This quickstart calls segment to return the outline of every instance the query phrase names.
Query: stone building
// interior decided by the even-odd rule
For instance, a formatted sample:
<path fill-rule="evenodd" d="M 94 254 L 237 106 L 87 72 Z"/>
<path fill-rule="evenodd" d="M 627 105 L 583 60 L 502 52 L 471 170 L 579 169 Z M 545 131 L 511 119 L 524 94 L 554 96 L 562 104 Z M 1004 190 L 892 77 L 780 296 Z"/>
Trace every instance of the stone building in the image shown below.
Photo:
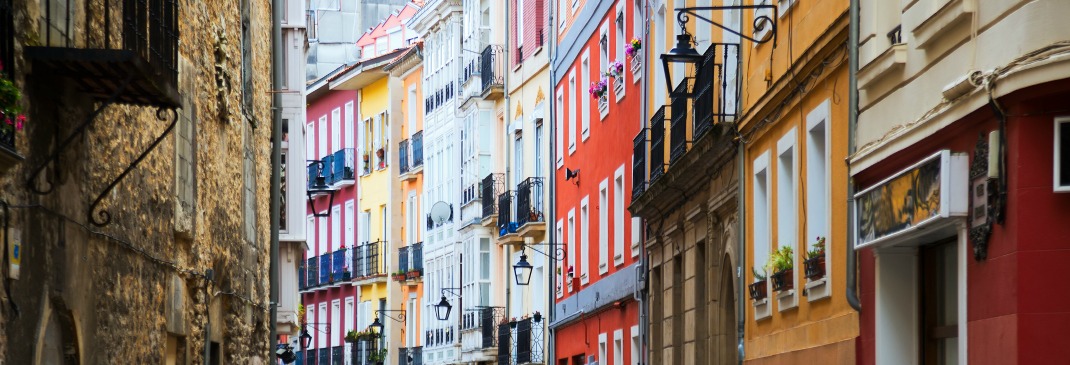
<path fill-rule="evenodd" d="M 24 130 L 4 129 L 0 202 L 6 250 L 0 317 L 0 363 L 17 364 L 203 363 L 208 349 L 212 364 L 255 364 L 268 362 L 270 317 L 268 309 L 270 133 L 271 119 L 271 0 L 204 1 L 0 0 L 0 55 L 4 75 L 21 93 L 21 101 L 4 100 L 3 110 L 13 113 L 19 106 L 27 119 Z"/>

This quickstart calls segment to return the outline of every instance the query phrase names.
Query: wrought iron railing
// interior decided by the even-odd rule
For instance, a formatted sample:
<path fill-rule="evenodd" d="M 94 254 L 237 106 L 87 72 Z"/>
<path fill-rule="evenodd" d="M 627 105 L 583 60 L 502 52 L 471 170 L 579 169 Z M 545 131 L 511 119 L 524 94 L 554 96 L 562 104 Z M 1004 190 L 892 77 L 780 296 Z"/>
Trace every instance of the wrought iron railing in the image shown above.
<path fill-rule="evenodd" d="M 319 255 L 319 282 L 322 284 L 326 284 L 333 283 L 334 281 L 331 274 L 331 260 L 332 258 L 330 254 Z"/>
<path fill-rule="evenodd" d="M 345 181 L 349 181 L 352 182 L 355 178 L 355 150 L 352 148 L 344 148 L 335 152 L 331 157 L 331 167 L 330 176 L 328 180 L 328 184 L 334 184 Z"/>
<path fill-rule="evenodd" d="M 352 255 L 353 258 L 352 273 L 353 278 L 363 278 L 382 275 L 384 274 L 380 261 L 381 256 L 381 245 L 379 241 L 374 242 L 366 242 L 357 246 Z"/>
<path fill-rule="evenodd" d="M 409 254 L 409 246 L 406 246 L 398 248 L 398 270 L 403 273 L 407 273 L 409 270 L 410 257 Z"/>
<path fill-rule="evenodd" d="M 511 351 L 512 347 L 511 334 L 513 323 L 503 323 L 498 325 L 497 330 L 497 339 L 498 343 L 497 362 L 498 365 L 513 365 L 511 362 Z"/>
<path fill-rule="evenodd" d="M 633 200 L 645 192 L 647 183 L 647 170 L 646 166 L 647 158 L 647 142 L 649 129 L 643 127 L 633 140 L 633 151 L 632 182 L 633 180 L 632 196 Z"/>
<path fill-rule="evenodd" d="M 66 10 L 53 8 L 61 5 L 56 1 L 43 1 L 42 24 L 43 30 L 41 46 L 28 47 L 27 53 L 51 61 L 86 61 L 107 67 L 107 63 L 98 63 L 100 56 L 126 61 L 129 54 L 142 60 L 151 70 L 153 77 L 146 82 L 157 84 L 161 90 L 170 90 L 177 97 L 177 75 L 179 32 L 178 14 L 180 0 L 83 0 L 79 1 L 66 1 Z M 92 71 L 118 75 L 135 70 L 124 69 L 129 63 L 115 63 L 110 70 L 97 69 Z M 57 52 L 48 52 L 49 48 L 109 51 L 113 53 Z M 119 99 L 137 104 L 157 104 L 141 96 Z M 6 22 L 2 26 L 7 27 L 12 23 Z M 132 94 L 136 90 L 126 90 Z"/>
<path fill-rule="evenodd" d="M 666 152 L 665 149 L 665 135 L 666 129 L 665 122 L 666 106 L 662 106 L 653 115 L 650 122 L 650 144 L 649 157 L 650 165 L 649 182 L 652 183 L 662 176 L 664 172 Z"/>
<path fill-rule="evenodd" d="M 322 364 L 331 364 L 330 360 L 331 358 L 331 349 L 329 348 L 323 348 L 318 351 L 318 353 L 319 353 L 317 365 Z"/>
<path fill-rule="evenodd" d="M 350 267 L 346 261 L 346 255 L 347 249 L 343 248 L 332 252 L 332 282 L 343 281 L 347 281 L 351 279 Z"/>
<path fill-rule="evenodd" d="M 328 164 L 326 159 L 324 161 L 316 160 L 310 161 L 307 167 L 307 186 L 309 190 L 326 188 L 329 183 L 328 180 L 330 174 L 327 168 Z"/>
<path fill-rule="evenodd" d="M 316 360 L 318 356 L 318 351 L 315 349 L 304 349 L 305 355 L 304 353 L 305 359 L 304 365 L 305 364 L 316 364 Z"/>
<path fill-rule="evenodd" d="M 670 164 L 676 162 L 687 150 L 687 118 L 689 109 L 688 104 L 690 97 L 680 96 L 671 99 L 670 118 L 670 160 Z M 686 93 L 693 79 L 689 78 L 684 78 L 677 86 L 674 91 L 678 93 Z"/>
<path fill-rule="evenodd" d="M 482 181 L 481 188 L 482 218 L 487 218 L 498 213 L 497 206 L 497 198 L 504 188 L 504 174 L 498 174 L 490 173 Z"/>
<path fill-rule="evenodd" d="M 543 178 L 537 177 L 531 177 L 518 184 L 516 195 L 516 209 L 517 215 L 516 220 L 519 227 L 529 223 L 539 223 L 544 222 L 543 201 Z"/>
<path fill-rule="evenodd" d="M 336 346 L 331 349 L 331 355 L 332 361 L 328 364 L 336 365 L 340 365 L 344 364 L 344 356 L 343 358 L 344 350 L 344 346 Z"/>
<path fill-rule="evenodd" d="M 504 192 L 498 196 L 498 224 L 499 236 L 503 236 L 507 234 L 516 233 L 518 226 L 515 218 L 514 211 L 515 205 L 513 204 L 515 192 L 511 190 Z"/>
<path fill-rule="evenodd" d="M 481 52 L 481 69 L 482 91 L 485 93 L 493 87 L 504 87 L 504 77 L 505 75 L 503 63 L 503 50 L 502 46 L 494 45 L 489 45 Z"/>
<path fill-rule="evenodd" d="M 399 153 L 399 173 L 402 174 L 408 173 L 410 169 L 409 158 L 409 141 L 410 140 L 406 139 L 399 142 L 398 155 Z"/>
<path fill-rule="evenodd" d="M 311 288 L 312 287 L 317 287 L 320 283 L 318 273 L 319 261 L 318 257 L 312 257 L 307 259 L 307 286 Z"/>
<path fill-rule="evenodd" d="M 308 281 L 306 277 L 306 266 L 303 261 L 299 266 L 297 273 L 298 279 L 299 290 L 303 290 L 307 288 L 307 283 Z"/>
<path fill-rule="evenodd" d="M 505 316 L 505 307 L 481 307 L 477 309 L 479 314 L 479 325 L 481 333 L 481 348 L 486 349 L 498 347 L 499 343 L 497 323 L 498 325 Z"/>
<path fill-rule="evenodd" d="M 514 364 L 541 363 L 545 362 L 543 345 L 544 341 L 544 329 L 542 320 L 537 321 L 531 318 L 526 318 L 514 323 L 516 324 L 513 344 Z"/>
<path fill-rule="evenodd" d="M 399 348 L 398 355 L 398 365 L 423 365 L 422 347 L 418 346 L 416 347 L 403 347 Z"/>
<path fill-rule="evenodd" d="M 423 131 L 421 130 L 412 135 L 410 145 L 412 153 L 411 165 L 413 168 L 417 167 L 422 166 L 424 161 L 423 154 Z"/>
<path fill-rule="evenodd" d="M 707 49 L 695 81 L 695 97 L 692 101 L 694 113 L 693 117 L 693 140 L 697 141 L 710 131 L 714 125 L 724 122 L 729 118 L 735 119 L 735 105 L 726 105 L 726 96 L 729 88 L 736 88 L 735 82 L 729 86 L 726 75 L 726 65 L 734 65 L 738 58 L 733 56 L 739 54 L 739 44 L 730 44 L 714 43 Z"/>
<path fill-rule="evenodd" d="M 379 340 L 361 340 L 351 345 L 350 360 L 352 365 L 374 365 L 382 363 L 385 363 L 385 359 L 379 359 L 382 353 L 379 349 Z"/>

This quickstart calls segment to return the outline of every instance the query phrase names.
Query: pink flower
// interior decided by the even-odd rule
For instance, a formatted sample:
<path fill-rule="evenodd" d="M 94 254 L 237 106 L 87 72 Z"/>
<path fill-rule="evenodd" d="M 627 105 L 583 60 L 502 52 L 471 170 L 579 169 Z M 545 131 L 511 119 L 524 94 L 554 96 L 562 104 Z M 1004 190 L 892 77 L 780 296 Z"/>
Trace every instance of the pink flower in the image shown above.
<path fill-rule="evenodd" d="M 22 130 L 23 128 L 24 123 L 26 119 L 25 115 L 19 115 L 16 119 L 16 125 L 15 123 L 16 130 Z"/>

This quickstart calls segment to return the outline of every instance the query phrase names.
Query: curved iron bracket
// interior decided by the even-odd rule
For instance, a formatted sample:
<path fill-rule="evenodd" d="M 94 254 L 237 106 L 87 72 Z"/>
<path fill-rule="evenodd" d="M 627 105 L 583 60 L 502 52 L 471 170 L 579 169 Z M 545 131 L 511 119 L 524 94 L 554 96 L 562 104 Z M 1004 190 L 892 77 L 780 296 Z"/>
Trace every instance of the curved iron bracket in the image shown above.
<path fill-rule="evenodd" d="M 102 227 L 108 225 L 111 221 L 111 213 L 104 209 L 97 210 L 97 208 L 105 196 L 136 167 L 146 158 L 148 154 L 152 152 L 175 127 L 178 120 L 178 113 L 177 109 L 170 109 L 172 120 L 167 129 L 154 140 L 152 144 L 144 151 L 117 177 L 101 192 L 89 207 L 87 214 L 90 222 L 97 227 Z M 163 108 L 158 108 L 156 115 L 157 119 L 161 120 L 165 120 L 167 110 Z"/>
<path fill-rule="evenodd" d="M 540 251 L 532 246 L 548 246 L 552 245 L 549 243 L 526 244 L 522 244 L 522 250 L 529 248 L 533 251 L 542 255 L 555 261 L 560 261 L 564 260 L 565 256 L 565 251 L 560 243 L 554 243 L 554 252 L 548 252 Z"/>
<path fill-rule="evenodd" d="M 26 181 L 27 188 L 34 193 L 40 195 L 45 195 L 51 193 L 54 189 L 55 185 L 54 181 L 47 181 L 48 185 L 46 189 L 38 189 L 35 183 L 43 170 L 51 163 L 59 164 L 60 154 L 76 139 L 85 133 L 85 131 L 105 108 L 116 102 L 118 96 L 122 95 L 132 81 L 134 73 L 129 73 L 118 88 L 92 112 L 88 116 L 82 124 L 75 128 L 75 130 L 55 148 L 48 158 L 32 169 L 29 177 Z"/>
<path fill-rule="evenodd" d="M 755 43 L 762 44 L 772 40 L 774 47 L 777 45 L 777 25 L 776 21 L 779 17 L 777 5 L 737 5 L 735 6 L 686 7 L 673 9 L 677 12 L 677 19 L 682 28 L 690 20 L 690 16 L 694 16 L 715 26 L 731 33 Z M 759 10 L 762 9 L 772 10 L 773 16 L 763 15 L 757 15 L 753 21 L 753 27 L 755 32 L 764 30 L 766 25 L 770 25 L 771 37 L 763 39 L 756 38 L 743 34 L 740 30 L 732 29 L 720 23 L 698 14 L 697 11 L 721 11 L 744 10 Z"/>
<path fill-rule="evenodd" d="M 383 314 L 382 316 L 390 319 L 397 322 L 404 323 L 406 319 L 406 314 L 405 310 L 375 310 L 375 317 L 379 317 L 383 313 L 399 313 L 395 315 L 389 315 Z"/>

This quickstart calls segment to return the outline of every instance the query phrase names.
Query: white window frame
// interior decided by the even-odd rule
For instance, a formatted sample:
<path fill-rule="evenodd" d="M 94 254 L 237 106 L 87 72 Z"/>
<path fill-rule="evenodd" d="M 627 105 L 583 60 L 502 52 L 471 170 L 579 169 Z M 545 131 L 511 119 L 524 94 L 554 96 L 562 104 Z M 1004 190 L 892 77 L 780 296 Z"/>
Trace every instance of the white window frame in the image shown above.
<path fill-rule="evenodd" d="M 614 18 L 612 36 L 616 55 L 615 60 L 621 62 L 624 66 L 625 71 L 622 74 L 622 84 L 627 86 L 627 75 L 631 72 L 627 72 L 630 68 L 630 64 L 625 54 L 624 47 L 627 42 L 626 32 L 627 24 L 627 8 L 624 1 L 619 1 L 616 6 L 615 18 L 619 13 L 620 19 L 618 24 Z M 618 91 L 614 86 L 615 102 L 619 103 L 625 94 L 627 87 L 625 86 Z"/>
<path fill-rule="evenodd" d="M 341 118 L 341 107 L 337 107 L 332 110 L 331 115 L 331 145 L 329 150 L 334 151 L 341 149 L 341 140 L 342 134 L 341 127 L 342 123 Z"/>
<path fill-rule="evenodd" d="M 751 187 L 754 212 L 753 218 L 749 219 L 752 229 L 752 253 L 751 270 L 763 269 L 769 258 L 771 253 L 770 223 L 772 219 L 772 203 L 771 194 L 772 182 L 769 151 L 764 151 L 752 163 Z M 751 303 L 755 307 L 754 314 L 755 321 L 770 317 L 770 305 L 767 299 Z M 767 293 L 772 287 L 767 279 Z M 751 275 L 753 283 L 753 273 L 746 273 L 747 277 Z M 764 272 L 767 277 L 772 273 Z M 761 190 L 759 184 L 764 184 Z"/>
<path fill-rule="evenodd" d="M 355 123 L 354 114 L 354 101 L 347 101 L 344 106 L 344 148 L 354 148 L 354 137 L 356 134 L 354 123 Z"/>
<path fill-rule="evenodd" d="M 624 343 L 623 334 L 623 329 L 617 329 L 613 331 L 613 360 L 612 364 L 619 365 L 623 364 Z"/>
<path fill-rule="evenodd" d="M 567 250 L 568 266 L 565 273 L 566 277 L 566 283 L 567 291 L 571 293 L 573 291 L 571 280 L 568 280 L 568 269 L 571 268 L 575 279 L 580 277 L 579 269 L 576 265 L 576 233 L 576 209 L 573 208 L 568 211 L 567 218 L 568 226 L 566 232 L 568 237 L 567 246 Z"/>
<path fill-rule="evenodd" d="M 585 196 L 581 199 L 580 206 L 580 260 L 581 272 L 580 277 L 582 286 L 589 283 L 591 275 L 589 267 L 590 245 L 590 215 L 589 196 Z"/>
<path fill-rule="evenodd" d="M 590 94 L 585 96 L 581 96 L 581 108 L 580 112 L 581 130 L 581 141 L 586 142 L 590 135 L 590 101 L 592 97 Z M 589 87 L 591 82 L 591 65 L 589 57 L 589 50 L 585 50 L 581 59 L 581 87 Z"/>
<path fill-rule="evenodd" d="M 825 277 L 807 284 L 807 300 L 812 302 L 819 299 L 828 298 L 830 294 L 831 266 L 832 240 L 830 236 L 831 229 L 830 225 L 831 219 L 829 204 L 831 193 L 831 150 L 830 105 L 827 99 L 807 115 L 806 136 L 806 198 L 805 202 L 806 232 L 804 236 L 807 250 L 811 249 L 818 236 L 825 237 Z M 816 148 L 819 143 L 821 148 Z"/>
<path fill-rule="evenodd" d="M 607 356 L 607 333 L 600 333 L 598 336 L 598 364 L 603 364 L 601 365 L 609 364 Z"/>
<path fill-rule="evenodd" d="M 1070 180 L 1064 185 L 1060 185 L 1059 177 L 1063 173 L 1061 168 L 1064 162 L 1061 160 L 1060 153 L 1063 149 L 1070 149 L 1070 146 L 1064 146 L 1060 140 L 1060 134 L 1064 128 L 1070 129 L 1070 116 L 1055 117 L 1054 123 L 1053 164 L 1053 192 L 1070 192 Z"/>
<path fill-rule="evenodd" d="M 341 312 L 342 314 L 341 299 L 333 299 L 331 302 L 331 316 L 330 321 L 337 323 L 341 321 Z M 332 347 L 340 346 L 341 342 L 339 336 L 332 334 L 329 338 L 330 343 Z"/>
<path fill-rule="evenodd" d="M 777 142 L 776 173 L 776 189 L 777 193 L 776 206 L 777 226 L 775 247 L 791 247 L 793 251 L 792 260 L 792 267 L 799 269 L 802 268 L 800 256 L 805 252 L 799 249 L 798 236 L 799 179 L 798 156 L 796 129 L 792 128 L 786 132 Z M 797 290 L 786 290 L 777 294 L 778 310 L 782 312 L 796 307 L 798 303 Z M 798 288 L 801 275 L 792 275 L 793 287 Z M 796 271 L 802 273 L 801 269 Z"/>
<path fill-rule="evenodd" d="M 328 253 L 333 253 L 334 250 L 341 247 L 343 240 L 341 236 L 342 228 L 341 217 L 342 206 L 338 205 L 332 206 L 330 222 L 331 235 L 329 242 Z"/>
<path fill-rule="evenodd" d="M 639 329 L 637 325 L 630 328 L 630 335 L 631 341 L 630 343 L 631 365 L 640 365 L 640 352 L 641 346 L 639 340 Z"/>
<path fill-rule="evenodd" d="M 576 151 L 576 136 L 578 132 L 576 116 L 577 116 L 576 107 L 577 95 L 580 89 L 576 87 L 576 81 L 575 70 L 573 70 L 568 74 L 570 95 L 568 107 L 569 114 L 568 119 L 568 150 L 570 156 Z"/>
<path fill-rule="evenodd" d="M 321 159 L 328 155 L 328 142 L 327 138 L 328 134 L 327 123 L 327 114 L 320 117 L 318 126 L 317 130 L 318 140 L 318 157 Z"/>
<path fill-rule="evenodd" d="M 624 166 L 623 164 L 614 172 L 614 184 L 612 193 L 613 197 L 613 245 L 614 249 L 613 262 L 614 266 L 621 266 L 624 262 L 624 253 L 625 249 L 624 244 L 625 220 L 624 208 L 625 200 L 625 189 Z"/>
<path fill-rule="evenodd" d="M 326 216 L 327 210 L 321 212 L 322 217 L 317 220 L 318 228 L 317 245 L 317 249 L 318 255 L 323 255 L 329 252 L 328 233 L 328 225 Z"/>
<path fill-rule="evenodd" d="M 407 102 L 407 111 L 406 115 L 407 123 L 407 133 L 409 137 L 416 132 L 416 128 L 418 113 L 418 106 L 419 102 L 417 96 L 417 92 L 416 85 L 410 85 L 408 92 L 409 99 Z"/>
<path fill-rule="evenodd" d="M 524 43 L 523 34 L 524 36 L 524 0 L 516 0 L 516 16 L 517 20 L 516 37 L 516 48 L 522 47 Z"/>
<path fill-rule="evenodd" d="M 317 233 L 315 223 L 316 225 L 316 220 L 314 216 L 310 214 L 311 215 L 306 215 L 306 232 L 308 233 L 308 237 L 306 237 L 306 244 L 307 248 L 306 253 L 306 259 L 312 258 L 316 256 L 317 250 L 315 243 L 317 242 L 316 237 Z"/>
<path fill-rule="evenodd" d="M 599 184 L 598 197 L 599 199 L 597 208 L 598 212 L 598 250 L 599 248 L 598 257 L 599 260 L 598 269 L 600 275 L 604 275 L 608 272 L 609 264 L 609 242 L 608 238 L 609 202 L 609 180 L 605 179 Z"/>
<path fill-rule="evenodd" d="M 631 257 L 636 258 L 640 254 L 641 250 L 640 246 L 642 242 L 642 217 L 632 217 L 630 222 L 631 228 Z"/>
<path fill-rule="evenodd" d="M 556 168 L 559 169 L 563 167 L 565 141 L 564 136 L 565 133 L 564 128 L 564 109 L 566 106 L 564 103 L 563 92 L 562 88 L 558 88 L 556 97 L 558 107 L 557 108 L 557 119 L 555 123 L 556 127 L 555 137 L 556 139 L 556 145 L 555 149 L 556 153 Z"/>
<path fill-rule="evenodd" d="M 345 208 L 344 225 L 345 234 L 344 247 L 348 247 L 351 248 L 355 246 L 355 225 L 356 219 L 355 214 L 356 208 L 354 200 L 347 200 L 344 204 Z"/>
<path fill-rule="evenodd" d="M 305 147 L 306 159 L 310 160 L 315 159 L 316 155 L 316 150 L 315 121 L 309 121 L 306 126 L 305 135 Z"/>
<path fill-rule="evenodd" d="M 565 282 L 566 276 L 567 268 L 558 268 L 559 271 L 555 273 L 556 281 L 560 287 L 555 287 L 556 298 L 562 298 L 565 290 L 561 289 L 570 284 Z M 559 242 L 566 244 L 568 249 L 571 245 L 564 241 L 564 229 L 563 225 L 564 220 L 558 220 L 556 223 L 555 239 Z M 572 258 L 571 254 L 569 254 L 568 258 Z"/>
<path fill-rule="evenodd" d="M 323 323 L 328 323 L 327 312 L 327 302 L 320 302 L 319 304 L 318 321 L 316 322 Z M 326 333 L 317 331 L 317 335 L 316 348 L 326 348 L 328 338 Z"/>

